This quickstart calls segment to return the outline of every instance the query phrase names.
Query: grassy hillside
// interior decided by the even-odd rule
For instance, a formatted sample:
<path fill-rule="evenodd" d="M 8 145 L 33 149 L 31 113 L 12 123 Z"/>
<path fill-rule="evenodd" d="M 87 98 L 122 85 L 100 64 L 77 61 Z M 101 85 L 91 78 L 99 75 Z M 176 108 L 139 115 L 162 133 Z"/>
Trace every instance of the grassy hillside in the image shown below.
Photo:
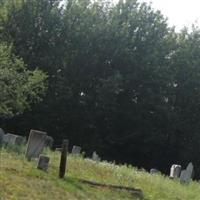
<path fill-rule="evenodd" d="M 58 179 L 59 153 L 47 152 L 51 158 L 50 167 L 47 173 L 36 169 L 36 161 L 28 162 L 24 159 L 23 154 L 16 154 L 12 152 L 8 152 L 4 149 L 0 151 L 0 200 L 79 200 L 118 200 L 122 199 L 127 200 L 134 200 L 138 199 L 149 200 L 200 200 L 200 184 L 193 182 L 188 185 L 182 185 L 176 180 L 170 180 L 169 178 L 159 175 L 152 175 L 138 170 L 130 166 L 119 166 L 105 162 L 97 163 L 89 159 L 77 158 L 69 156 L 68 158 L 66 179 L 62 180 Z M 142 189 L 144 198 L 140 198 L 125 191 L 119 191 L 106 188 L 92 187 L 79 181 L 79 179 L 83 179 L 100 183 L 119 185 L 133 187 Z"/>

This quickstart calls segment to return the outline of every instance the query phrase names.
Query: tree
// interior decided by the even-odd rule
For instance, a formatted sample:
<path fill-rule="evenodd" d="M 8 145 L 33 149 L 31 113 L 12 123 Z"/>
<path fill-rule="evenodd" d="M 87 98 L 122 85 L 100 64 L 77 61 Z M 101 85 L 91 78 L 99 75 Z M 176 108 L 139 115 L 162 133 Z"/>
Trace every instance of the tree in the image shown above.
<path fill-rule="evenodd" d="M 17 58 L 16 56 L 11 53 L 11 47 L 8 47 L 5 43 L 0 43 L 0 92 L 1 90 L 0 97 L 0 119 L 6 118 L 10 118 L 16 115 L 22 114 L 24 110 L 28 108 L 30 109 L 31 104 L 38 102 L 42 100 L 41 98 L 45 91 L 46 87 L 44 82 L 47 76 L 39 70 L 30 71 L 26 69 L 25 65 L 22 59 Z"/>

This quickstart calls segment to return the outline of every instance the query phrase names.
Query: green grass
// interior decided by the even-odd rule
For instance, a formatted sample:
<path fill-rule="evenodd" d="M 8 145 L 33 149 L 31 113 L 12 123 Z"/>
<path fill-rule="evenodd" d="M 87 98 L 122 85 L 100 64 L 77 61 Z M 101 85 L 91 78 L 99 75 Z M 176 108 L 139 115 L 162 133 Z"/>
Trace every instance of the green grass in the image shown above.
<path fill-rule="evenodd" d="M 18 154 L 2 149 L 0 152 L 0 200 L 79 200 L 121 200 L 119 199 L 128 200 L 136 200 L 140 198 L 125 191 L 120 191 L 103 188 L 92 187 L 82 183 L 78 179 L 83 179 L 100 183 L 119 185 L 142 189 L 144 197 L 140 199 L 145 200 L 200 200 L 200 184 L 196 182 L 192 182 L 188 185 L 181 185 L 178 180 L 171 180 L 167 177 L 160 175 L 151 175 L 145 172 L 140 171 L 130 166 L 119 166 L 111 163 L 103 162 L 98 163 L 88 159 L 84 159 L 80 157 L 74 157 L 68 156 L 66 177 L 62 180 L 58 178 L 59 159 L 60 155 L 58 152 L 46 152 L 50 157 L 50 166 L 48 172 L 44 172 L 36 169 L 36 161 L 27 162 L 23 154 Z"/>

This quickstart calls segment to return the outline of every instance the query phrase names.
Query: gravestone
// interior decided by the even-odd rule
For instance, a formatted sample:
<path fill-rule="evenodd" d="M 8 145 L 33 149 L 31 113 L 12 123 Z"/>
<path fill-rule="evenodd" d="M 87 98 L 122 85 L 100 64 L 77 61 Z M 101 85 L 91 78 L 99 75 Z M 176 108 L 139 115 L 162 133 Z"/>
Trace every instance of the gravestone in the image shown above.
<path fill-rule="evenodd" d="M 37 168 L 43 170 L 43 171 L 47 171 L 48 169 L 50 157 L 49 157 L 45 155 L 40 154 L 37 166 Z"/>
<path fill-rule="evenodd" d="M 74 145 L 72 149 L 72 153 L 71 151 L 72 155 L 80 155 L 81 151 L 81 147 L 80 146 L 76 146 Z"/>
<path fill-rule="evenodd" d="M 156 174 L 160 173 L 160 171 L 154 168 L 153 168 L 151 169 L 150 170 L 150 174 Z"/>
<path fill-rule="evenodd" d="M 16 135 L 8 133 L 5 135 L 4 134 L 3 142 L 4 144 L 9 145 L 14 145 L 15 143 Z"/>
<path fill-rule="evenodd" d="M 62 148 L 56 148 L 55 151 L 61 152 L 62 150 Z"/>
<path fill-rule="evenodd" d="M 21 136 L 17 136 L 15 140 L 15 145 L 22 145 L 26 143 L 26 138 Z"/>
<path fill-rule="evenodd" d="M 183 184 L 188 184 L 190 181 L 191 176 L 190 178 L 188 171 L 187 173 L 187 170 L 182 170 L 181 173 L 180 178 L 180 182 Z"/>
<path fill-rule="evenodd" d="M 53 147 L 54 139 L 50 136 L 46 136 L 45 148 L 46 147 L 52 148 Z"/>
<path fill-rule="evenodd" d="M 92 155 L 92 160 L 96 161 L 100 161 L 101 160 L 97 153 L 96 152 L 95 150 Z"/>
<path fill-rule="evenodd" d="M 179 178 L 181 173 L 181 166 L 176 164 L 173 164 L 170 170 L 170 178 Z"/>
<path fill-rule="evenodd" d="M 194 172 L 194 167 L 192 163 L 190 162 L 187 167 L 186 170 L 187 170 L 190 177 L 193 178 Z"/>
<path fill-rule="evenodd" d="M 0 145 L 1 147 L 3 143 L 3 139 L 5 134 L 3 129 L 1 127 L 0 129 Z"/>
<path fill-rule="evenodd" d="M 192 163 L 189 163 L 186 169 L 187 170 L 182 170 L 181 173 L 180 178 L 180 182 L 183 184 L 189 184 L 189 183 L 191 179 L 193 174 L 193 170 L 194 168 Z"/>
<path fill-rule="evenodd" d="M 25 137 L 24 137 L 17 135 L 9 133 L 5 134 L 7 135 L 4 135 L 3 139 L 3 143 L 7 145 L 20 145 L 25 144 L 26 140 Z"/>
<path fill-rule="evenodd" d="M 27 145 L 26 153 L 25 155 L 26 157 L 30 162 L 31 158 L 38 158 L 40 154 L 41 154 L 44 149 L 46 145 L 46 139 L 47 133 L 45 132 L 40 131 L 36 130 L 31 130 L 29 136 L 29 137 Z"/>

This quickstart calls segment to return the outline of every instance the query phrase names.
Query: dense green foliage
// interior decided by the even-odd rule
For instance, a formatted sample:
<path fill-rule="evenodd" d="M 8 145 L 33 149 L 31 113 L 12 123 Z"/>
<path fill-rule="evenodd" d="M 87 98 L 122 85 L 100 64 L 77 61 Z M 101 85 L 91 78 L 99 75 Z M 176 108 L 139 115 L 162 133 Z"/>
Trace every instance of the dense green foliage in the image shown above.
<path fill-rule="evenodd" d="M 200 137 L 199 133 L 200 119 L 199 115 L 200 63 L 200 32 L 196 27 L 190 32 L 184 30 L 178 33 L 169 27 L 166 20 L 159 11 L 154 11 L 147 3 L 140 4 L 135 0 L 120 1 L 114 6 L 103 0 L 94 1 L 88 0 L 66 0 L 62 7 L 60 0 L 1 0 L 0 36 L 1 40 L 13 44 L 13 53 L 22 58 L 31 71 L 37 66 L 48 74 L 49 87 L 44 101 L 22 115 L 6 121 L 2 121 L 4 127 L 26 133 L 31 128 L 45 130 L 56 139 L 58 145 L 64 137 L 81 146 L 89 153 L 95 149 L 107 159 L 114 159 L 121 162 L 131 162 L 138 166 L 149 168 L 157 167 L 165 171 L 174 162 L 184 165 L 190 160 L 199 166 L 198 157 L 200 152 L 199 145 Z"/>
<path fill-rule="evenodd" d="M 22 113 L 25 109 L 30 108 L 30 104 L 41 100 L 41 96 L 45 90 L 44 81 L 46 77 L 41 71 L 37 70 L 32 71 L 26 70 L 25 65 L 21 59 L 19 59 L 11 53 L 11 48 L 6 45 L 7 44 L 0 43 L 0 101 L 0 118 L 9 118 Z"/>

